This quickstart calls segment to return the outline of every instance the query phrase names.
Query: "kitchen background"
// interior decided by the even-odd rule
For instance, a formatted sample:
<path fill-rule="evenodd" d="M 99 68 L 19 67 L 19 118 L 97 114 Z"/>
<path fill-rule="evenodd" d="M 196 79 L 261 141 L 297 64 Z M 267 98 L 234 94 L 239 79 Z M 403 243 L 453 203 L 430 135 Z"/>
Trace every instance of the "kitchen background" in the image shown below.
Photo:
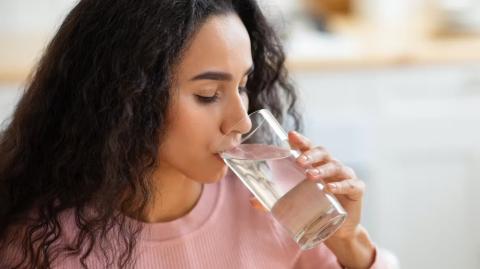
<path fill-rule="evenodd" d="M 423 269 L 480 268 L 480 107 L 480 0 L 263 0 L 261 4 L 284 41 L 288 56 L 288 64 L 292 77 L 302 96 L 305 119 L 305 133 L 317 144 L 325 145 L 337 157 L 355 168 L 361 178 L 367 182 L 367 195 L 363 221 L 376 242 L 396 255 L 402 268 Z M 75 2 L 71 0 L 0 0 L 0 121 L 6 123 L 17 102 L 29 73 L 63 18 Z"/>

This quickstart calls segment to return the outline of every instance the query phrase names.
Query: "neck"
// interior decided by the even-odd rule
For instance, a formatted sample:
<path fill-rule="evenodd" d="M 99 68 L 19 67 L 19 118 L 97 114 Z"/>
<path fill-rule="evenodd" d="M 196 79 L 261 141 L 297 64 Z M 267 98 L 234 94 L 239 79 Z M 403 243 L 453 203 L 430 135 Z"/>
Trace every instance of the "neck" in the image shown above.
<path fill-rule="evenodd" d="M 202 193 L 203 185 L 200 183 L 190 179 L 176 170 L 163 168 L 165 169 L 158 169 L 154 174 L 153 180 L 154 184 L 154 196 L 153 200 L 140 220 L 147 223 L 166 222 L 171 221 L 186 215 L 192 210 L 198 201 Z"/>

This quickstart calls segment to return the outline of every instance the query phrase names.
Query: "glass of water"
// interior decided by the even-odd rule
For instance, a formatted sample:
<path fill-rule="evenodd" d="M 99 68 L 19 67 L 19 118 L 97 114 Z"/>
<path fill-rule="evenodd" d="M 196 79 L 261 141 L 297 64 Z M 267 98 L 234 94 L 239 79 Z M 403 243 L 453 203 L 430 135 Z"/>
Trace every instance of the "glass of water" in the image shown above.
<path fill-rule="evenodd" d="M 340 227 L 346 218 L 347 214 L 332 193 L 328 192 L 323 182 L 315 182 L 306 178 L 305 169 L 296 164 L 295 160 L 301 153 L 297 150 L 291 148 L 288 140 L 288 136 L 276 119 L 268 110 L 262 109 L 249 115 L 252 125 L 250 131 L 241 137 L 240 144 L 221 153 L 221 157 L 229 167 L 240 179 L 265 208 L 269 210 L 275 219 L 287 230 L 303 250 L 310 249 L 326 239 Z"/>

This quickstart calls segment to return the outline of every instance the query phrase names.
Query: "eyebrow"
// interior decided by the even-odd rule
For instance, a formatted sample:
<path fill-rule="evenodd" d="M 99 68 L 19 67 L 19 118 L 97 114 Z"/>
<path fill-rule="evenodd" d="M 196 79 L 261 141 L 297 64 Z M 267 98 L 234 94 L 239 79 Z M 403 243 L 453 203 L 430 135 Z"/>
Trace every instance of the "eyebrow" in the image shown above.
<path fill-rule="evenodd" d="M 197 75 L 190 79 L 190 81 L 203 80 L 209 80 L 228 81 L 233 80 L 233 76 L 229 73 L 216 71 L 208 71 Z M 253 64 L 244 74 L 244 76 L 248 76 L 252 73 L 254 69 Z"/>

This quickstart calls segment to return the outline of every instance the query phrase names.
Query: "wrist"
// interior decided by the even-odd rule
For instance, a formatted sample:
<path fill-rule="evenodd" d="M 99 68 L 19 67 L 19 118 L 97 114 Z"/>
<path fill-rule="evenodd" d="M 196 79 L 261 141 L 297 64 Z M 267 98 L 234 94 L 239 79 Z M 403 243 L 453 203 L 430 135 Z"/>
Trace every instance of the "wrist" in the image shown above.
<path fill-rule="evenodd" d="M 339 263 L 346 268 L 351 269 L 366 269 L 371 267 L 375 260 L 376 253 L 374 244 L 370 239 L 368 233 L 365 228 L 359 225 L 349 237 L 334 237 L 327 240 L 325 244 L 336 256 Z"/>

